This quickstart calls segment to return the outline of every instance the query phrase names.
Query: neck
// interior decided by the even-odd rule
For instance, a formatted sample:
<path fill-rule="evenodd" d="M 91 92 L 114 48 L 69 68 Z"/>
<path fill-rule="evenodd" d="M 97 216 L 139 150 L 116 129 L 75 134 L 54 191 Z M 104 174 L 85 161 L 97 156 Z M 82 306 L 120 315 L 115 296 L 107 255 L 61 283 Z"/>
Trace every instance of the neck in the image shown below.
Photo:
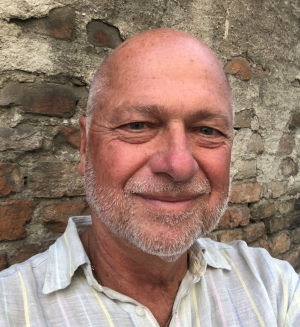
<path fill-rule="evenodd" d="M 114 235 L 97 219 L 92 228 L 82 235 L 81 239 L 86 252 L 94 266 L 96 274 L 101 281 L 101 284 L 113 289 L 134 299 L 149 309 L 156 318 L 161 326 L 165 326 L 170 316 L 175 298 L 181 281 L 185 275 L 187 270 L 187 252 L 172 262 L 168 262 L 157 256 L 151 255 L 129 245 L 119 239 Z"/>

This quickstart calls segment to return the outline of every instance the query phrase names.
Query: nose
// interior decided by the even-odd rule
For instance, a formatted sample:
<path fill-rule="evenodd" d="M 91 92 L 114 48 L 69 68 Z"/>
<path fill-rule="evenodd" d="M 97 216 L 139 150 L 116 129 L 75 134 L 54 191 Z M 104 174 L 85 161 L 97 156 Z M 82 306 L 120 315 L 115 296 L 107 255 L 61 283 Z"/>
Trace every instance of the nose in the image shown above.
<path fill-rule="evenodd" d="M 188 143 L 188 138 L 185 131 L 184 126 L 174 126 L 164 131 L 157 150 L 150 160 L 150 168 L 154 174 L 165 174 L 170 178 L 175 181 L 185 181 L 190 179 L 199 170 L 199 166 L 192 153 Z"/>

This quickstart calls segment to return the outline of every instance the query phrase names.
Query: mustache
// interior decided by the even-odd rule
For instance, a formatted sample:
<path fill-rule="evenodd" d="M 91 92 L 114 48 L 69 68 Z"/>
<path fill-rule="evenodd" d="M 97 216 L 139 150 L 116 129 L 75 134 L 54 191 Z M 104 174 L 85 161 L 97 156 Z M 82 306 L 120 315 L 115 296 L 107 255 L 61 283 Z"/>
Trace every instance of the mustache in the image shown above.
<path fill-rule="evenodd" d="M 139 194 L 146 193 L 155 195 L 156 194 L 160 194 L 177 195 L 181 194 L 194 195 L 207 194 L 211 192 L 211 187 L 209 182 L 205 179 L 195 179 L 190 181 L 178 182 L 170 180 L 159 180 L 152 178 L 148 179 L 136 178 L 131 178 L 126 184 L 124 188 L 124 192 L 128 194 L 138 193 Z"/>

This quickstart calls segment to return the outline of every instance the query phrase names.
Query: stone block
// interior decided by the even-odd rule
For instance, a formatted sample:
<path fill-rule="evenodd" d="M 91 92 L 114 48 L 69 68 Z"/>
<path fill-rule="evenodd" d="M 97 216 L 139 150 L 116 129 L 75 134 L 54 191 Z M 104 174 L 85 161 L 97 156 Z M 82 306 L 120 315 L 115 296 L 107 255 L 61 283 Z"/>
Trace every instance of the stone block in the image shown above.
<path fill-rule="evenodd" d="M 251 218 L 256 221 L 261 220 L 274 215 L 275 213 L 275 204 L 271 202 L 266 202 L 251 207 Z"/>
<path fill-rule="evenodd" d="M 87 33 L 88 41 L 95 46 L 112 48 L 113 49 L 123 42 L 120 35 L 119 30 L 115 27 L 111 25 L 105 23 L 100 20 L 93 20 L 87 24 Z"/>
<path fill-rule="evenodd" d="M 300 246 L 300 228 L 295 228 L 295 229 L 290 231 L 290 235 L 292 243 L 297 244 L 299 244 Z"/>
<path fill-rule="evenodd" d="M 238 112 L 235 114 L 234 125 L 235 128 L 251 128 L 251 122 L 253 114 L 253 110 L 249 109 L 247 110 L 245 110 Z"/>
<path fill-rule="evenodd" d="M 62 136 L 71 146 L 75 148 L 79 148 L 80 146 L 80 139 L 81 141 L 80 133 L 80 129 L 77 127 L 72 127 L 60 126 L 58 132 L 58 134 Z"/>
<path fill-rule="evenodd" d="M 242 237 L 243 235 L 243 241 L 244 239 L 247 243 L 251 243 L 257 240 L 264 234 L 265 230 L 265 224 L 262 222 L 256 222 L 258 223 L 251 224 L 243 228 L 242 233 L 243 231 Z"/>
<path fill-rule="evenodd" d="M 31 189 L 35 197 L 54 198 L 59 198 L 65 196 L 76 196 L 85 194 L 84 187 L 84 181 L 82 177 L 77 172 L 77 162 L 40 162 L 33 168 L 28 180 L 28 184 Z"/>
<path fill-rule="evenodd" d="M 278 210 L 280 214 L 284 215 L 289 213 L 293 211 L 294 209 L 294 201 L 283 201 L 278 204 Z"/>
<path fill-rule="evenodd" d="M 299 227 L 300 227 L 300 212 L 298 211 L 293 211 L 295 212 L 291 212 L 285 216 L 284 215 L 285 223 L 285 228 L 288 229 L 293 229 Z"/>
<path fill-rule="evenodd" d="M 77 99 L 72 90 L 68 87 L 63 85 L 51 83 L 6 83 L 0 93 L 0 105 L 7 106 L 12 104 L 21 105 L 25 113 L 31 113 L 51 116 L 64 117 L 69 117 L 73 115 Z"/>
<path fill-rule="evenodd" d="M 14 240 L 23 238 L 27 236 L 27 233 L 24 227 L 25 224 L 30 221 L 32 216 L 34 204 L 33 202 L 21 200 L 12 200 L 4 203 L 0 203 L 0 241 L 7 240 Z"/>
<path fill-rule="evenodd" d="M 67 6 L 62 8 L 56 8 L 50 11 L 47 17 L 39 18 L 32 18 L 25 20 L 15 19 L 11 19 L 10 22 L 22 27 L 25 30 L 39 34 L 50 36 L 57 39 L 68 40 L 72 40 L 75 28 L 75 13 L 73 8 Z"/>
<path fill-rule="evenodd" d="M 249 152 L 252 152 L 256 154 L 259 154 L 263 153 L 264 149 L 264 145 L 262 139 L 260 135 L 256 133 L 254 133 L 250 138 L 248 144 L 248 148 Z"/>
<path fill-rule="evenodd" d="M 227 209 L 222 217 L 218 226 L 219 228 L 224 229 L 233 228 L 239 226 L 244 226 L 248 224 L 250 220 L 250 209 L 247 207 L 238 207 L 240 208 L 229 207 Z"/>
<path fill-rule="evenodd" d="M 19 125 L 14 128 L 0 127 L 0 151 L 10 150 L 14 150 L 27 151 L 36 150 L 42 148 L 43 144 L 43 138 L 41 128 L 30 125 Z"/>
<path fill-rule="evenodd" d="M 285 219 L 286 218 L 280 217 L 269 217 L 264 220 L 265 225 L 267 233 L 272 234 L 279 231 L 284 229 L 286 224 Z"/>
<path fill-rule="evenodd" d="M 239 229 L 232 229 L 234 230 L 230 230 L 220 231 L 216 233 L 218 241 L 224 243 L 230 242 L 236 240 L 242 240 L 242 231 Z"/>
<path fill-rule="evenodd" d="M 1 164 L 0 162 L 0 197 L 6 196 L 10 194 L 11 193 L 17 193 L 21 192 L 23 184 L 23 176 L 20 170 L 18 165 L 14 164 L 5 163 Z"/>
<path fill-rule="evenodd" d="M 244 58 L 242 57 L 234 57 L 225 65 L 224 69 L 225 73 L 227 73 L 233 75 L 237 78 L 243 81 L 247 81 L 250 79 L 251 75 L 251 71 L 249 62 Z"/>
<path fill-rule="evenodd" d="M 48 206 L 44 207 L 41 218 L 45 226 L 55 233 L 63 233 L 67 225 L 69 217 L 77 215 L 90 215 L 89 207 L 86 201 L 79 202 L 71 201 L 67 202 L 52 204 Z"/>
<path fill-rule="evenodd" d="M 298 197 L 295 202 L 294 209 L 298 211 L 299 209 L 300 211 L 300 197 Z"/>
<path fill-rule="evenodd" d="M 287 252 L 284 256 L 283 259 L 289 262 L 294 268 L 296 270 L 300 268 L 300 247 L 297 247 L 292 250 Z"/>
<path fill-rule="evenodd" d="M 261 190 L 261 186 L 259 183 L 255 182 L 244 182 L 240 183 L 232 184 L 230 196 L 229 201 L 231 203 L 252 203 L 257 202 L 260 200 Z"/>
<path fill-rule="evenodd" d="M 272 183 L 268 183 L 268 191 L 272 199 L 273 198 L 277 198 L 281 196 L 287 192 L 287 182 L 270 182 Z"/>
<path fill-rule="evenodd" d="M 281 154 L 290 154 L 292 153 L 295 146 L 295 140 L 293 135 L 289 134 L 283 134 L 280 140 L 278 147 L 278 153 Z"/>
<path fill-rule="evenodd" d="M 294 159 L 287 157 L 289 158 L 285 158 L 281 161 L 280 166 L 281 171 L 284 176 L 293 176 L 297 175 L 298 171 L 298 167 L 296 163 L 292 160 Z"/>
<path fill-rule="evenodd" d="M 273 237 L 272 238 L 272 243 L 271 250 L 273 255 L 276 255 L 284 253 L 288 251 L 290 247 L 291 243 L 291 242 L 290 238 L 288 234 L 284 232 L 282 232 L 277 235 Z"/>
<path fill-rule="evenodd" d="M 256 169 L 256 160 L 241 160 L 237 162 L 235 166 L 237 170 L 237 172 L 234 176 L 235 181 L 236 180 L 247 179 L 247 178 L 256 177 L 257 170 Z"/>
<path fill-rule="evenodd" d="M 259 64 L 255 66 L 253 70 L 253 75 L 257 77 L 263 78 L 267 78 L 270 74 L 270 71 L 269 70 L 264 68 L 260 65 Z"/>
<path fill-rule="evenodd" d="M 291 121 L 289 127 L 291 129 L 295 129 L 300 127 L 300 113 L 294 113 L 292 116 Z"/>

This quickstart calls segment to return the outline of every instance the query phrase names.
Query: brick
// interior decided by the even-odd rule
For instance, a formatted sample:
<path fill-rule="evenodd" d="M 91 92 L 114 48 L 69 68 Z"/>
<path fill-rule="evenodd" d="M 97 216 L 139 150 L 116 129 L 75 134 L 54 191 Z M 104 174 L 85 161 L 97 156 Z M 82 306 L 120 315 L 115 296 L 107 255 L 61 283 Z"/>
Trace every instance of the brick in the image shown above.
<path fill-rule="evenodd" d="M 10 266 L 11 265 L 23 262 L 28 259 L 37 254 L 45 251 L 49 246 L 51 242 L 46 242 L 41 245 L 39 244 L 27 244 L 23 245 L 19 248 L 17 250 L 9 259 Z"/>
<path fill-rule="evenodd" d="M 123 42 L 123 41 L 120 36 L 119 30 L 115 27 L 111 25 L 105 23 L 100 20 L 93 20 L 87 24 L 87 33 L 88 41 L 95 46 L 112 48 L 113 49 Z"/>
<path fill-rule="evenodd" d="M 30 221 L 33 211 L 34 203 L 29 201 L 19 200 L 12 200 L 0 204 L 0 241 L 7 240 L 14 240 L 23 238 L 27 236 L 27 233 L 24 227 L 25 224 Z"/>
<path fill-rule="evenodd" d="M 8 267 L 7 258 L 6 260 L 6 255 L 4 254 L 0 254 L 0 271 L 1 271 L 7 268 Z"/>
<path fill-rule="evenodd" d="M 287 134 L 283 134 L 280 140 L 278 147 L 278 153 L 281 154 L 290 154 L 292 153 L 295 146 L 295 140 L 293 135 Z"/>
<path fill-rule="evenodd" d="M 51 116 L 64 117 L 69 117 L 73 115 L 77 99 L 72 90 L 68 87 L 63 85 L 51 83 L 6 83 L 0 93 L 0 106 L 7 106 L 12 104 L 21 105 L 25 113 L 31 113 Z"/>
<path fill-rule="evenodd" d="M 263 153 L 264 149 L 264 145 L 262 139 L 260 135 L 256 133 L 254 133 L 250 138 L 248 144 L 248 150 L 251 152 L 255 152 L 253 153 L 259 154 Z"/>
<path fill-rule="evenodd" d="M 14 164 L 0 164 L 0 197 L 6 196 L 10 194 L 11 193 L 17 193 L 21 192 L 23 184 L 23 175 L 22 175 L 18 165 Z"/>
<path fill-rule="evenodd" d="M 11 150 L 16 150 L 27 151 L 36 150 L 42 148 L 43 144 L 43 138 L 41 128 L 30 125 L 19 125 L 14 128 L 0 127 L 0 151 Z"/>
<path fill-rule="evenodd" d="M 261 186 L 259 183 L 255 182 L 244 182 L 240 183 L 232 184 L 230 196 L 229 201 L 231 203 L 252 203 L 257 202 L 260 200 L 261 190 Z"/>
<path fill-rule="evenodd" d="M 28 184 L 32 190 L 33 194 L 37 197 L 52 198 L 59 198 L 65 196 L 76 196 L 85 194 L 84 187 L 84 182 L 82 177 L 77 172 L 77 162 L 40 162 L 33 168 L 28 180 Z"/>
<path fill-rule="evenodd" d="M 73 8 L 69 7 L 64 7 L 62 8 L 56 8 L 50 11 L 48 16 L 38 19 L 32 18 L 25 20 L 15 19 L 11 19 L 10 22 L 22 27 L 25 30 L 39 34 L 50 36 L 57 39 L 68 40 L 72 40 L 75 28 L 75 13 Z"/>
<path fill-rule="evenodd" d="M 296 113 L 292 115 L 291 121 L 289 127 L 291 129 L 295 129 L 300 127 L 300 113 Z"/>
<path fill-rule="evenodd" d="M 293 176 L 297 175 L 298 171 L 298 167 L 296 163 L 292 160 L 294 159 L 287 157 L 289 158 L 285 158 L 281 161 L 280 166 L 281 171 L 284 176 Z"/>
<path fill-rule="evenodd" d="M 253 114 L 253 110 L 247 109 L 249 110 L 245 110 L 238 112 L 235 114 L 234 125 L 235 128 L 251 128 L 251 121 Z"/>
<path fill-rule="evenodd" d="M 75 148 L 79 148 L 80 146 L 80 139 L 81 141 L 80 133 L 80 129 L 77 127 L 70 127 L 60 126 L 58 132 L 59 135 L 63 136 L 63 137 L 71 146 Z"/>
<path fill-rule="evenodd" d="M 295 228 L 295 229 L 291 231 L 291 241 L 295 244 L 300 244 L 300 228 Z"/>
<path fill-rule="evenodd" d="M 291 242 L 290 238 L 287 233 L 283 232 L 277 235 L 272 238 L 272 245 L 271 250 L 273 255 L 276 255 L 284 253 L 288 251 L 290 247 L 291 243 Z"/>
<path fill-rule="evenodd" d="M 270 182 L 272 183 L 268 183 L 268 191 L 270 194 L 271 198 L 277 198 L 286 193 L 287 191 L 287 182 Z"/>
<path fill-rule="evenodd" d="M 248 224 L 250 219 L 250 210 L 248 207 L 232 208 L 229 207 L 225 212 L 221 219 L 219 224 L 218 227 L 222 229 L 233 228 L 239 226 L 244 226 Z"/>
<path fill-rule="evenodd" d="M 41 217 L 44 225 L 52 231 L 56 233 L 64 233 L 69 217 L 77 215 L 89 215 L 90 213 L 88 205 L 86 201 L 78 202 L 73 201 L 71 202 L 57 203 L 44 207 Z"/>
<path fill-rule="evenodd" d="M 229 230 L 217 232 L 216 234 L 219 242 L 225 243 L 230 242 L 236 240 L 241 240 L 242 238 L 242 231 L 239 229 L 232 229 L 234 230 Z"/>
<path fill-rule="evenodd" d="M 237 78 L 243 81 L 247 81 L 250 79 L 251 75 L 251 71 L 249 62 L 244 58 L 242 57 L 236 57 L 232 59 L 225 65 L 224 69 L 225 73 L 227 73 L 233 75 Z"/>
<path fill-rule="evenodd" d="M 254 242 L 255 241 L 261 237 L 264 234 L 265 230 L 265 224 L 262 222 L 256 222 L 258 223 L 251 224 L 243 228 L 242 233 L 243 231 L 243 240 L 244 240 L 248 243 Z"/>
<path fill-rule="evenodd" d="M 261 220 L 274 215 L 275 213 L 275 204 L 271 202 L 266 202 L 252 207 L 251 210 L 251 218 L 256 221 Z"/>
<path fill-rule="evenodd" d="M 287 214 L 293 211 L 294 209 L 294 201 L 283 201 L 278 204 L 278 210 L 282 215 Z"/>
<path fill-rule="evenodd" d="M 242 180 L 253 177 L 256 177 L 257 170 L 256 169 L 256 159 L 254 160 L 241 160 L 237 162 L 236 166 L 237 172 L 234 176 L 234 179 L 237 180 Z"/>

